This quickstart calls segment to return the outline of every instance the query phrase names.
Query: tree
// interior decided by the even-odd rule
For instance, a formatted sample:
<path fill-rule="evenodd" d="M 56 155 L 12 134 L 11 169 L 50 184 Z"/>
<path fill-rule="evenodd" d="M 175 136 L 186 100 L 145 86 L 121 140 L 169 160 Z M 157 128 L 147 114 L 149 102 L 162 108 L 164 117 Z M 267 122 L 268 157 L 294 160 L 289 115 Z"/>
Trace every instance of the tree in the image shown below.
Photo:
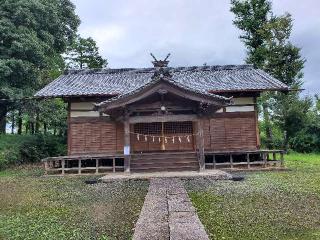
<path fill-rule="evenodd" d="M 50 1 L 44 0 L 3 0 L 0 6 L 0 100 L 0 132 L 4 133 L 7 113 L 14 99 L 32 95 L 34 91 L 39 85 L 40 76 L 42 71 L 49 69 L 52 58 L 59 58 L 60 54 L 64 52 L 67 46 L 73 39 L 80 21 L 78 17 L 75 13 L 75 8 L 70 0 L 54 0 Z"/>
<path fill-rule="evenodd" d="M 231 0 L 231 10 L 235 15 L 234 25 L 243 31 L 240 37 L 244 43 L 247 49 L 247 55 L 246 62 L 253 65 L 258 68 L 262 68 L 264 64 L 265 60 L 266 49 L 264 47 L 265 39 L 260 30 L 264 28 L 265 25 L 268 21 L 269 16 L 271 13 L 271 2 L 266 0 L 247 0 L 243 1 L 239 0 Z"/>
<path fill-rule="evenodd" d="M 267 50 L 264 45 L 265 41 L 261 31 L 267 23 L 268 19 L 271 14 L 271 2 L 266 0 L 231 0 L 231 10 L 235 15 L 234 25 L 238 27 L 242 31 L 242 35 L 240 37 L 244 43 L 247 49 L 247 55 L 246 62 L 253 65 L 258 68 L 263 68 L 265 62 L 265 58 Z M 267 96 L 263 96 L 261 102 L 263 115 L 264 119 L 267 143 L 268 147 L 270 147 L 270 145 L 273 140 L 270 119 L 267 102 L 268 98 Z"/>
<path fill-rule="evenodd" d="M 292 18 L 290 14 L 286 14 L 280 17 L 272 16 L 268 21 L 259 31 L 264 40 L 265 40 L 263 46 L 266 50 L 265 60 L 263 66 L 264 70 L 279 80 L 291 87 L 297 89 L 301 87 L 302 83 L 301 79 L 303 76 L 302 70 L 304 67 L 305 60 L 302 57 L 300 53 L 301 49 L 293 45 L 289 40 L 291 34 L 292 28 Z"/>
<path fill-rule="evenodd" d="M 99 50 L 99 49 L 96 44 L 96 43 L 91 37 L 87 38 L 83 38 L 78 35 L 77 37 L 68 49 L 65 59 L 68 68 L 77 69 L 82 69 L 86 68 L 90 69 L 97 68 L 103 68 L 107 66 L 107 60 L 103 59 L 101 55 L 100 57 Z"/>
<path fill-rule="evenodd" d="M 299 88 L 302 83 L 301 79 L 303 75 L 302 72 L 305 60 L 301 58 L 300 49 L 294 46 L 289 40 L 292 28 L 292 17 L 288 14 L 279 17 L 273 15 L 271 2 L 267 0 L 231 0 L 232 5 L 231 10 L 235 15 L 234 23 L 243 33 L 240 37 L 243 41 L 248 51 L 246 62 L 264 70 L 276 78 L 293 88 Z M 298 104 L 299 98 L 298 93 L 290 93 L 288 99 L 285 99 L 288 95 L 268 93 L 264 93 L 261 98 L 261 102 L 267 141 L 267 147 L 272 147 L 273 138 L 270 111 L 271 113 L 276 109 L 282 108 L 279 112 L 285 113 L 286 108 L 291 107 L 291 105 L 282 104 L 282 102 L 289 102 L 293 103 L 293 99 L 295 99 L 294 103 Z M 290 115 L 281 114 L 277 116 L 282 118 L 281 122 L 288 122 L 289 119 L 283 119 Z M 287 126 L 282 129 L 288 131 Z M 274 109 L 269 109 L 274 105 Z"/>

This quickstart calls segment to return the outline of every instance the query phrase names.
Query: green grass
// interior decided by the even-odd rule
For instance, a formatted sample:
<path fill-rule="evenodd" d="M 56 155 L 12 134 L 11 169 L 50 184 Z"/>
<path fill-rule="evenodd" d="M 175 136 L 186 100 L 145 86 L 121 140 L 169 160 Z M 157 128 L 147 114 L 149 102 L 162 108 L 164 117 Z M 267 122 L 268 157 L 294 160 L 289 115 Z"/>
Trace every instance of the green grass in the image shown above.
<path fill-rule="evenodd" d="M 61 240 L 66 239 L 130 239 L 133 233 L 134 224 L 138 217 L 147 191 L 148 185 L 147 181 L 136 181 L 105 183 L 90 185 L 83 183 L 87 179 L 92 179 L 95 177 L 42 177 L 43 172 L 41 168 L 34 166 L 9 169 L 0 172 L 0 239 L 38 239 L 57 239 Z"/>
<path fill-rule="evenodd" d="M 288 168 L 288 171 L 259 172 L 249 173 L 245 174 L 245 180 L 240 182 L 224 181 L 213 181 L 206 179 L 190 180 L 185 182 L 188 191 L 193 203 L 197 210 L 200 218 L 210 236 L 211 239 L 291 239 L 296 239 L 307 240 L 320 239 L 320 155 L 314 154 L 303 154 L 291 153 L 285 157 L 285 163 Z"/>

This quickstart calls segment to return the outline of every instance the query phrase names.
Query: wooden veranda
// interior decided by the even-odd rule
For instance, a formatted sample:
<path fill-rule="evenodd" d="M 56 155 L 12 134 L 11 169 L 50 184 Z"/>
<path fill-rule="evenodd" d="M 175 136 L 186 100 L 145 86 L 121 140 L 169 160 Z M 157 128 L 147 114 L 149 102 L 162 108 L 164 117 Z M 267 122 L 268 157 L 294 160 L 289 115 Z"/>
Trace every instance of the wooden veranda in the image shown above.
<path fill-rule="evenodd" d="M 45 170 L 45 174 L 49 175 L 82 174 L 96 174 L 119 173 L 124 172 L 124 154 L 118 154 L 114 155 L 106 154 L 94 154 L 92 155 L 72 156 L 50 157 L 43 160 Z M 251 169 L 256 170 L 276 167 L 279 168 L 284 167 L 284 150 L 257 150 L 255 151 L 215 151 L 205 152 L 205 170 L 216 169 Z M 185 156 L 186 152 L 166 152 L 166 158 L 177 155 Z M 144 156 L 156 155 L 155 153 L 147 153 L 143 154 L 139 154 L 142 160 Z"/>

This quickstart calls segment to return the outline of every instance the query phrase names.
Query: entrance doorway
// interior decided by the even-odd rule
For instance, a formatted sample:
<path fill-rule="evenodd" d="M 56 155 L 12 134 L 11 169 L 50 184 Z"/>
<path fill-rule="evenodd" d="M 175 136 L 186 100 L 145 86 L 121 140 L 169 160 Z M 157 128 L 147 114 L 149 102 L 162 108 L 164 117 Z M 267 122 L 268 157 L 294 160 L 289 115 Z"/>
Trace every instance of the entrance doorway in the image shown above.
<path fill-rule="evenodd" d="M 133 152 L 141 152 L 164 151 L 193 151 L 194 147 L 193 122 L 189 121 L 182 122 L 165 122 L 143 123 L 138 123 L 133 125 L 131 140 L 133 149 Z"/>

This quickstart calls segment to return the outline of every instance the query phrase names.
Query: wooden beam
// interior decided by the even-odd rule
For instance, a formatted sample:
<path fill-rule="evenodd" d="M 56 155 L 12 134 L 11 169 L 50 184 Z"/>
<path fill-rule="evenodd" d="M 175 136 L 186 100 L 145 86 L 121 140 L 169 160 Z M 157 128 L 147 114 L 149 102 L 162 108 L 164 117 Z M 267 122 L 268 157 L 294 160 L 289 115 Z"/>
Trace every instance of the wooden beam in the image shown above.
<path fill-rule="evenodd" d="M 231 153 L 230 156 L 230 167 L 233 168 L 234 167 L 233 164 L 233 157 Z"/>
<path fill-rule="evenodd" d="M 81 168 L 82 166 L 81 165 L 82 163 L 80 158 L 78 161 L 78 174 L 81 174 Z"/>
<path fill-rule="evenodd" d="M 270 153 L 262 153 L 262 156 L 264 164 L 263 164 L 265 168 L 267 165 L 267 155 Z"/>
<path fill-rule="evenodd" d="M 284 153 L 282 152 L 280 152 L 280 166 L 283 167 L 284 167 Z"/>
<path fill-rule="evenodd" d="M 99 160 L 100 159 L 96 158 L 96 174 L 100 173 L 99 172 Z"/>
<path fill-rule="evenodd" d="M 131 150 L 130 143 L 130 123 L 128 119 L 129 118 L 127 118 L 124 123 L 124 157 L 124 168 L 125 172 L 130 172 L 130 154 Z"/>
<path fill-rule="evenodd" d="M 130 117 L 129 119 L 129 123 L 131 124 L 138 123 L 142 123 L 161 122 L 173 122 L 192 121 L 196 121 L 198 118 L 198 116 L 194 114 L 186 115 L 183 114 L 179 115 L 173 115 L 155 116 L 140 116 Z"/>
<path fill-rule="evenodd" d="M 44 163 L 45 173 L 46 176 L 48 173 L 48 168 L 49 170 L 48 163 L 46 160 Z"/>
<path fill-rule="evenodd" d="M 63 159 L 61 160 L 61 164 L 62 168 L 61 166 L 62 175 L 66 174 L 65 173 L 65 160 Z"/>
<path fill-rule="evenodd" d="M 203 128 L 202 119 L 198 119 L 197 124 L 198 135 L 197 136 L 197 142 L 199 157 L 199 161 L 200 171 L 206 170 L 205 169 L 205 162 L 204 147 Z"/>

